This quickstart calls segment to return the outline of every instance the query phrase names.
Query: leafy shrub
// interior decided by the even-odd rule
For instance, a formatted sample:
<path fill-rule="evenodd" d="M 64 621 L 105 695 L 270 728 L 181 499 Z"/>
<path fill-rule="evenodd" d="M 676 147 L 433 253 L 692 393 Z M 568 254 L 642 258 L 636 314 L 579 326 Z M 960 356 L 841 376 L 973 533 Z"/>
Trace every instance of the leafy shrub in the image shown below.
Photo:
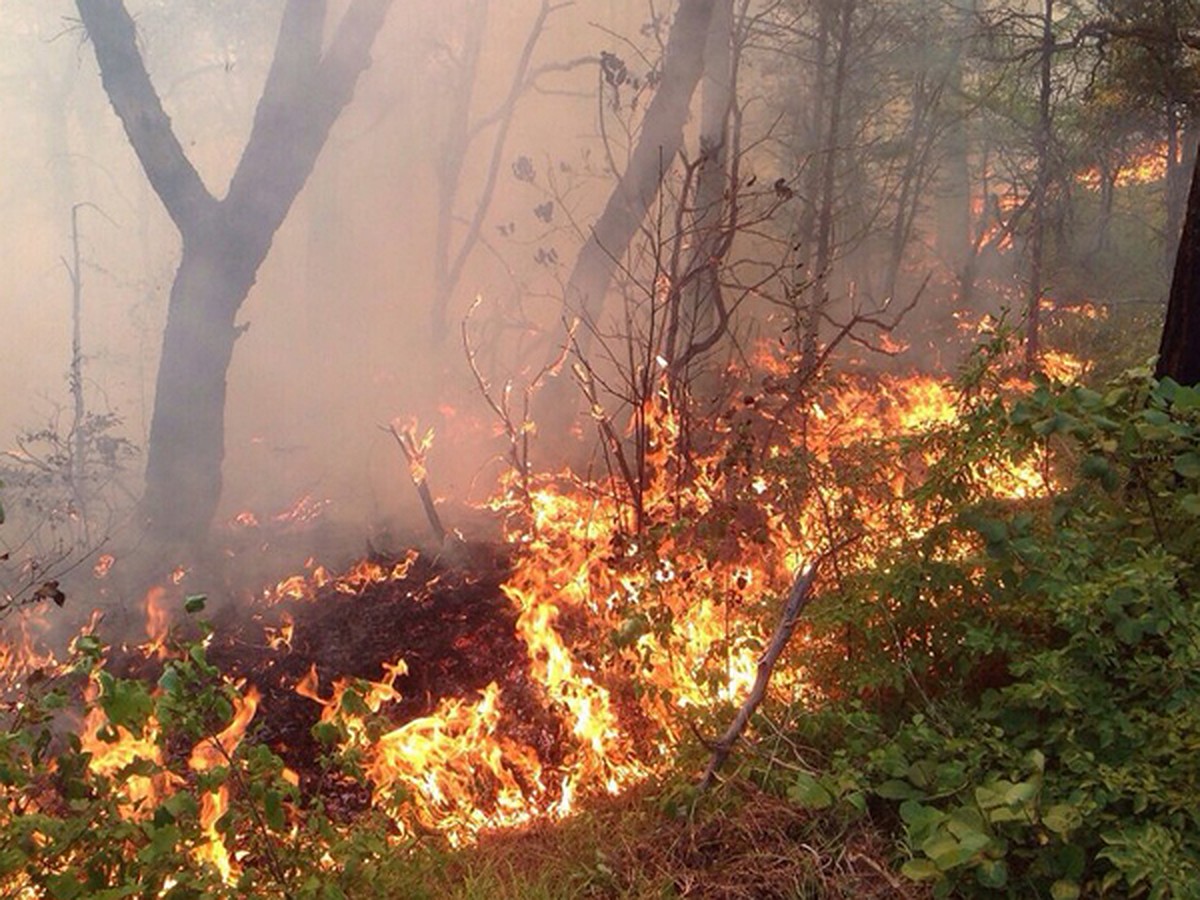
<path fill-rule="evenodd" d="M 818 773 L 798 775 L 790 784 L 793 798 L 811 806 L 871 794 L 875 810 L 894 817 L 909 856 L 902 871 L 947 895 L 1200 897 L 1200 613 L 1196 600 L 1200 555 L 1200 391 L 1133 371 L 1100 391 L 1042 383 L 1017 398 L 987 391 L 975 395 L 960 425 L 921 439 L 933 467 L 911 500 L 929 513 L 927 530 L 904 540 L 828 597 L 815 636 L 814 681 L 825 686 L 830 700 L 801 725 L 804 741 L 823 747 L 827 760 Z M 968 489 L 983 475 L 1015 462 L 1040 464 L 1050 489 L 1021 499 L 999 499 Z"/>
<path fill-rule="evenodd" d="M 206 660 L 203 642 L 176 644 L 156 686 L 115 676 L 105 666 L 103 645 L 91 634 L 77 638 L 71 663 L 52 672 L 38 672 L 23 685 L 20 700 L 9 704 L 0 732 L 0 892 L 7 896 L 69 900 L 80 898 L 160 897 L 178 900 L 251 896 L 314 900 L 345 897 L 351 887 L 368 890 L 373 865 L 388 847 L 384 833 L 368 814 L 355 827 L 335 826 L 318 800 L 304 799 L 278 757 L 250 735 L 236 743 L 224 733 L 248 697 Z M 94 766 L 98 746 L 87 745 L 64 724 L 100 715 L 99 742 L 141 737 L 138 752 L 113 765 Z M 208 828 L 203 820 L 204 807 L 220 792 L 228 796 L 228 810 Z M 214 829 L 235 866 L 231 875 L 222 872 L 212 852 Z M 190 763 L 200 747 L 210 754 L 207 767 Z M 189 607 L 197 610 L 200 598 L 190 598 Z"/>

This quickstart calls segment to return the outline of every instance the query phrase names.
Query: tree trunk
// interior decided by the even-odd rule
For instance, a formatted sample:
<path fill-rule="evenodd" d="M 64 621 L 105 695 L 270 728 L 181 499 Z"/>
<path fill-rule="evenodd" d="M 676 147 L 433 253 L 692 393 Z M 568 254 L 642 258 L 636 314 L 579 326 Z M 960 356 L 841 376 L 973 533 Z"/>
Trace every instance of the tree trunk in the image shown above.
<path fill-rule="evenodd" d="M 135 25 L 121 0 L 76 0 L 78 11 L 94 47 L 104 87 L 149 180 L 182 235 L 181 262 L 171 291 L 149 440 L 146 487 L 140 511 L 149 533 L 160 539 L 197 545 L 206 534 L 220 497 L 227 373 L 237 332 L 235 320 L 277 231 L 309 176 L 334 123 L 351 98 L 359 76 L 369 66 L 371 46 L 392 0 L 353 0 L 323 55 L 325 0 L 289 0 L 283 14 L 275 54 L 256 113 L 252 131 L 225 198 L 213 198 L 182 149 L 148 75 L 136 43 Z"/>
<path fill-rule="evenodd" d="M 943 141 L 945 156 L 939 175 L 939 190 L 935 201 L 936 241 L 937 250 L 948 271 L 961 278 L 972 256 L 971 184 L 969 158 L 970 146 L 964 86 L 963 50 L 975 28 L 976 0 L 955 3 L 955 22 L 950 34 L 952 49 L 947 71 L 947 93 L 951 107 Z"/>
<path fill-rule="evenodd" d="M 171 292 L 156 387 L 142 509 L 157 535 L 169 540 L 194 541 L 212 520 L 221 492 L 227 374 L 237 333 L 234 321 L 238 305 L 230 299 L 247 294 L 250 285 L 228 273 L 218 235 L 185 241 L 182 258 Z"/>
<path fill-rule="evenodd" d="M 1200 385 L 1200 163 L 1194 169 L 1182 230 L 1175 261 L 1166 317 L 1161 338 L 1157 365 L 1155 374 L 1159 379 L 1169 377 L 1184 385 Z"/>
<path fill-rule="evenodd" d="M 852 40 L 852 28 L 857 0 L 838 0 L 838 32 L 833 83 L 828 101 L 829 111 L 828 124 L 821 149 L 820 198 L 816 221 L 816 252 L 810 300 L 806 313 L 801 341 L 799 372 L 802 379 L 815 372 L 819 357 L 820 326 L 831 299 L 829 283 L 833 260 L 834 244 L 834 205 L 836 186 L 837 165 L 843 150 L 841 143 L 843 110 Z"/>
<path fill-rule="evenodd" d="M 711 338 L 717 325 L 716 309 L 720 288 L 715 259 L 719 252 L 730 189 L 727 167 L 731 149 L 729 127 L 732 108 L 735 101 L 734 0 L 716 0 L 704 54 L 704 74 L 700 89 L 702 98 L 699 141 L 701 158 L 696 180 L 694 210 L 691 223 L 693 249 L 686 271 L 699 273 L 683 297 L 683 334 L 667 348 L 667 358 L 672 361 L 691 355 L 692 348 Z"/>
<path fill-rule="evenodd" d="M 1025 366 L 1030 373 L 1037 368 L 1040 351 L 1040 331 L 1041 303 L 1043 293 L 1047 197 L 1050 177 L 1049 160 L 1051 134 L 1052 64 L 1055 51 L 1054 20 L 1054 0 L 1045 0 L 1042 19 L 1041 52 L 1039 63 L 1040 78 L 1038 116 L 1034 142 L 1036 161 L 1030 244 L 1030 272 L 1026 319 Z"/>
<path fill-rule="evenodd" d="M 639 138 L 624 174 L 616 185 L 579 254 L 567 285 L 567 312 L 595 320 L 599 314 L 616 265 L 627 250 L 658 193 L 666 169 L 671 166 L 682 145 L 684 128 L 696 87 L 704 70 L 704 49 L 716 0 L 680 0 L 665 49 L 660 82 L 646 111 Z"/>

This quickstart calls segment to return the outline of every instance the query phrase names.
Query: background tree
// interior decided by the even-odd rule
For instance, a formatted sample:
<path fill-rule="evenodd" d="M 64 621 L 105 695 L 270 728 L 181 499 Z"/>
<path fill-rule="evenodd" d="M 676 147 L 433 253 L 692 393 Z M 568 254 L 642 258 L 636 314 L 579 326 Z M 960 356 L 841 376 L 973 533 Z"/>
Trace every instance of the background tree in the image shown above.
<path fill-rule="evenodd" d="M 325 50 L 325 0 L 289 0 L 284 9 L 275 54 L 247 144 L 225 197 L 219 199 L 211 193 L 188 158 L 150 80 L 138 47 L 134 22 L 121 0 L 77 0 L 77 7 L 96 54 L 104 87 L 150 182 L 180 233 L 183 255 L 171 291 L 151 425 L 142 517 L 153 535 L 172 540 L 196 543 L 205 533 L 220 497 L 227 373 L 239 329 L 235 320 L 277 231 L 309 175 L 336 119 L 350 100 L 358 78 L 370 63 L 370 48 L 391 4 L 390 0 L 353 0 Z"/>

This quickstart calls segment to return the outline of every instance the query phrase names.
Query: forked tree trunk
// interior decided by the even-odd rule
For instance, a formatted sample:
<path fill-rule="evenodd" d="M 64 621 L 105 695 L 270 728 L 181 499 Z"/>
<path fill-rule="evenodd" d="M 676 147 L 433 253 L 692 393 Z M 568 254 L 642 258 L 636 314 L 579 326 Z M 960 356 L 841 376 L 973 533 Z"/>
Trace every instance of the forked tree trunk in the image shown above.
<path fill-rule="evenodd" d="M 326 0 L 288 0 L 282 19 L 279 38 L 248 142 L 224 199 L 211 195 L 176 138 L 138 50 L 134 23 L 121 0 L 76 0 L 79 14 L 94 47 L 104 87 L 149 180 L 182 235 L 182 256 L 170 296 L 149 439 L 146 488 L 140 511 L 149 534 L 160 540 L 196 544 L 205 536 L 221 494 L 227 373 L 238 331 L 235 320 L 277 231 L 309 176 L 334 123 L 351 98 L 359 76 L 370 65 L 370 49 L 393 0 L 353 0 L 323 54 Z"/>

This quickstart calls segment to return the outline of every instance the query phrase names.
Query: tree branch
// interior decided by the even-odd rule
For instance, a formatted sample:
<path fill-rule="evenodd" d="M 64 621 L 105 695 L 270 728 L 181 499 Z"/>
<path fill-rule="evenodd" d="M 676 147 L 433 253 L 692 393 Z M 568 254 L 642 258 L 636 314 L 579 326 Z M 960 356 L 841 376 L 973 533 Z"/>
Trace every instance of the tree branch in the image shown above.
<path fill-rule="evenodd" d="M 212 211 L 215 201 L 182 148 L 150 79 L 137 46 L 135 24 L 121 0 L 75 0 L 78 12 L 94 47 L 104 89 L 153 188 L 181 233 L 187 234 Z"/>
<path fill-rule="evenodd" d="M 778 659 L 791 637 L 798 622 L 800 614 L 811 599 L 811 589 L 816 576 L 817 567 L 815 562 L 800 571 L 790 591 L 783 613 L 770 642 L 758 663 L 754 685 L 734 720 L 719 740 L 715 742 L 710 760 L 698 788 L 701 792 L 710 787 L 720 766 L 725 762 L 753 714 L 765 696 L 769 680 Z"/>

